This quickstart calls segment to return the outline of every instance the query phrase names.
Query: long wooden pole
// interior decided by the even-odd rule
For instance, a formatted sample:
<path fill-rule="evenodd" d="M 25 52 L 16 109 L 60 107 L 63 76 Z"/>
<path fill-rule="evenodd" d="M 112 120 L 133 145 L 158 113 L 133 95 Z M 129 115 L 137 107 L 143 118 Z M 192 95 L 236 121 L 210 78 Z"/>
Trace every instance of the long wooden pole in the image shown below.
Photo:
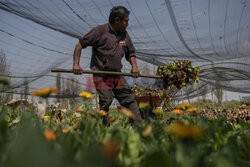
<path fill-rule="evenodd" d="M 132 74 L 130 73 L 117 72 L 109 71 L 98 71 L 86 70 L 82 70 L 82 74 L 106 74 L 113 75 L 128 76 L 132 76 Z M 51 72 L 58 72 L 69 73 L 73 73 L 73 69 L 67 69 L 57 68 L 53 68 L 52 67 Z M 139 77 L 150 78 L 161 78 L 161 76 L 155 75 L 148 75 L 140 74 Z"/>

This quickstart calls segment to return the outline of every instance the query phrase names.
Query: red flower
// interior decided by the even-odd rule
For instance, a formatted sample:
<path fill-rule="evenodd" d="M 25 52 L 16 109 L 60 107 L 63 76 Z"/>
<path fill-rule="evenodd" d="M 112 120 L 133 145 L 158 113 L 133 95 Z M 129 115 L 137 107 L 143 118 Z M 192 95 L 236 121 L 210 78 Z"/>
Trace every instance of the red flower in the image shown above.
<path fill-rule="evenodd" d="M 125 107 L 120 105 L 121 106 L 117 106 L 118 111 L 119 110 L 122 110 L 127 109 Z"/>

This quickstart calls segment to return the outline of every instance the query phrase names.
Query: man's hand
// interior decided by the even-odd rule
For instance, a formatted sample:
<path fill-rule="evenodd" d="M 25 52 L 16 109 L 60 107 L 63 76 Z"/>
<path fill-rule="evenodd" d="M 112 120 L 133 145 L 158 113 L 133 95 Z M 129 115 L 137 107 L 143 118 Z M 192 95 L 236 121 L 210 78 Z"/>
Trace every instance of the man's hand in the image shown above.
<path fill-rule="evenodd" d="M 135 57 L 131 57 L 129 60 L 129 61 L 132 66 L 131 72 L 133 77 L 137 77 L 136 78 L 140 76 L 139 70 L 137 65 Z"/>
<path fill-rule="evenodd" d="M 77 75 L 82 74 L 82 70 L 83 71 L 81 67 L 79 66 L 81 65 L 75 64 L 73 66 L 73 73 Z"/>
<path fill-rule="evenodd" d="M 132 67 L 131 72 L 134 78 L 135 76 L 136 78 L 139 77 L 140 73 L 139 74 L 139 70 L 137 66 L 137 65 L 133 66 Z"/>

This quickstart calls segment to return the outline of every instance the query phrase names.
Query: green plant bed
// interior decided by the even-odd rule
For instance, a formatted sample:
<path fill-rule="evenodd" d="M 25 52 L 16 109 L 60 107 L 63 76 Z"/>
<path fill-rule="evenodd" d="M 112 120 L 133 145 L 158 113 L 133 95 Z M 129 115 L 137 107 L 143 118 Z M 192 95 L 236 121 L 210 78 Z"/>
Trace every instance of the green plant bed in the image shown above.
<path fill-rule="evenodd" d="M 115 108 L 111 108 L 110 115 L 112 122 L 109 128 L 103 126 L 101 117 L 98 111 L 90 106 L 77 113 L 76 109 L 69 110 L 61 114 L 60 119 L 58 115 L 52 115 L 48 110 L 46 114 L 51 116 L 41 120 L 35 115 L 35 111 L 29 110 L 18 110 L 14 112 L 4 107 L 0 113 L 0 166 L 23 166 L 27 167 L 42 166 L 91 166 L 117 167 L 178 166 L 183 167 L 190 166 L 194 167 L 203 166 L 249 166 L 250 144 L 250 124 L 239 119 L 239 122 L 227 123 L 225 117 L 220 117 L 209 119 L 200 115 L 195 116 L 187 114 L 179 115 L 170 112 L 166 112 L 159 117 L 162 119 L 150 119 L 150 123 L 142 122 L 135 126 L 130 126 L 128 117 Z M 18 116 L 20 121 L 13 122 Z"/>

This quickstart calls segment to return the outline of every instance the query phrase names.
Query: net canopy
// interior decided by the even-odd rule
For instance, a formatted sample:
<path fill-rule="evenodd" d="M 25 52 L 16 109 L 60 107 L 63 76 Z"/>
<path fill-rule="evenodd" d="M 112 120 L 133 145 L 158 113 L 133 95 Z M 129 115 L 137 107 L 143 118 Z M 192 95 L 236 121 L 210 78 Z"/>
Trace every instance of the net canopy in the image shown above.
<path fill-rule="evenodd" d="M 2 76 L 11 76 L 11 88 L 5 91 L 10 92 L 21 93 L 23 89 L 24 77 L 30 85 L 30 92 L 37 89 L 48 86 L 55 85 L 55 74 L 50 73 L 50 68 L 54 67 L 67 68 L 72 68 L 72 58 L 74 47 L 80 38 L 97 25 L 107 23 L 110 10 L 113 6 L 123 5 L 130 10 L 130 15 L 129 26 L 127 30 L 135 46 L 136 50 L 137 59 L 140 59 L 139 66 L 142 67 L 144 61 L 158 66 L 167 64 L 171 62 L 175 59 L 183 59 L 193 61 L 194 66 L 201 68 L 200 80 L 207 84 L 222 88 L 229 91 L 245 93 L 250 93 L 250 0 L 147 0 L 35 0 L 0 0 L 0 11 L 1 15 L 0 22 L 0 46 L 1 52 L 5 54 L 9 63 L 10 73 L 1 73 Z M 82 67 L 86 69 L 89 67 L 91 51 L 87 49 L 81 58 Z M 84 86 L 85 82 L 83 81 L 86 76 L 78 77 L 80 85 Z M 129 70 L 129 64 L 125 61 L 123 71 Z M 62 74 L 65 79 L 70 78 L 70 75 Z"/>

